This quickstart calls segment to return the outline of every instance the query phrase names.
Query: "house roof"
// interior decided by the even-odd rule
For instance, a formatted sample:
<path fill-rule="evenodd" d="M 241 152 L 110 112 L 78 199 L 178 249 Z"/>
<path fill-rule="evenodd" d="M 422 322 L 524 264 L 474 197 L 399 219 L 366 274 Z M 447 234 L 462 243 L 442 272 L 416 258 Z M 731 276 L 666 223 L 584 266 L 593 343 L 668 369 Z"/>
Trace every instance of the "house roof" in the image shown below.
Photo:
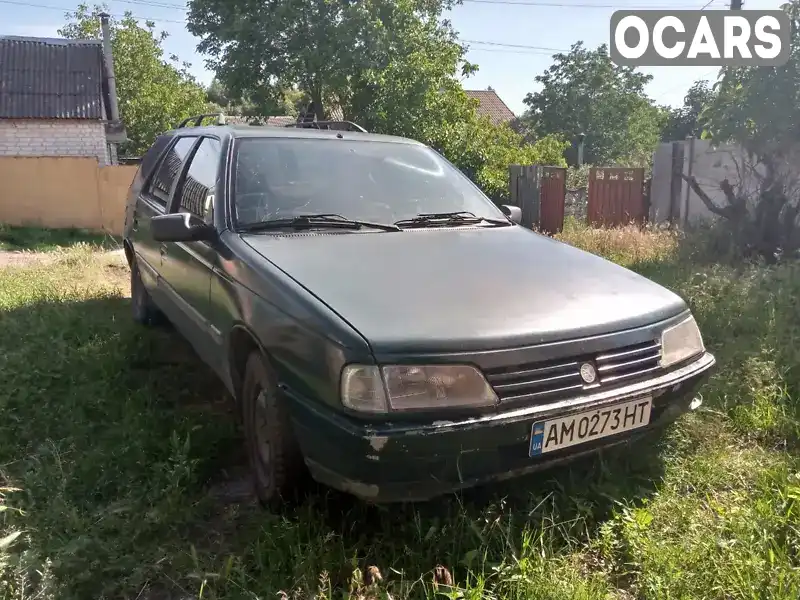
<path fill-rule="evenodd" d="M 464 90 L 469 98 L 478 100 L 479 104 L 477 111 L 479 116 L 488 116 L 494 124 L 506 123 L 511 121 L 516 117 L 511 110 L 502 100 L 492 88 L 487 90 Z"/>
<path fill-rule="evenodd" d="M 102 42 L 98 40 L 73 40 L 8 36 L 0 36 L 0 118 L 83 119 L 101 120 L 107 118 L 103 89 L 103 55 Z"/>

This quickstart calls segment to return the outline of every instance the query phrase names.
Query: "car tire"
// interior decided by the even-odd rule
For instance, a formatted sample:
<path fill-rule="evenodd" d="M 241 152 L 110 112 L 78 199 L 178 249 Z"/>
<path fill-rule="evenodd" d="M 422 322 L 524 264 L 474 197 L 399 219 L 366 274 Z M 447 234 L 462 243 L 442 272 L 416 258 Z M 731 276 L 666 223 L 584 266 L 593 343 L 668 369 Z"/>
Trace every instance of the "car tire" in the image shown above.
<path fill-rule="evenodd" d="M 251 353 L 247 361 L 242 389 L 242 418 L 248 457 L 250 462 L 255 492 L 261 504 L 270 508 L 277 508 L 286 501 L 296 500 L 305 474 L 305 467 L 302 455 L 295 439 L 285 402 L 280 396 L 274 372 L 262 354 L 258 351 Z"/>
<path fill-rule="evenodd" d="M 149 293 L 143 284 L 138 266 L 135 260 L 131 263 L 131 298 L 132 312 L 134 321 L 142 325 L 151 326 L 158 324 L 162 319 L 162 315 L 159 309 L 155 306 Z"/>

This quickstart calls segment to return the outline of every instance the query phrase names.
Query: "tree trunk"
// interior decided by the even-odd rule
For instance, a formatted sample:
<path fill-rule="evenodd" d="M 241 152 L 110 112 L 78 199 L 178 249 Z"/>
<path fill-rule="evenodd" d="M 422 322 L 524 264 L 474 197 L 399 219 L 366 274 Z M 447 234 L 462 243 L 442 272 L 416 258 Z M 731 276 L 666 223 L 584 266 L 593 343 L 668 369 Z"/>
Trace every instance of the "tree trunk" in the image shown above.
<path fill-rule="evenodd" d="M 310 93 L 311 98 L 317 121 L 322 121 L 326 120 L 325 113 L 325 108 L 323 102 L 321 88 L 316 85 Z"/>

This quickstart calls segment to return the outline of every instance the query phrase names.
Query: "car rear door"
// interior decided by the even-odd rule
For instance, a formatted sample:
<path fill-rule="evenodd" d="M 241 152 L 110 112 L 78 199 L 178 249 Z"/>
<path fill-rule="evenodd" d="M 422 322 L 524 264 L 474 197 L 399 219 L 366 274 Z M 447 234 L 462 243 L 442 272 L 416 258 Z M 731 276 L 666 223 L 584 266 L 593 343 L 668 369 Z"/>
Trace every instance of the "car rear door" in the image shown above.
<path fill-rule="evenodd" d="M 161 272 L 165 291 L 171 298 L 171 304 L 178 309 L 173 321 L 195 348 L 198 354 L 211 363 L 218 354 L 218 346 L 222 344 L 222 337 L 209 320 L 209 298 L 212 273 L 217 263 L 217 252 L 215 242 L 167 242 L 162 257 Z M 220 165 L 221 143 L 217 138 L 206 136 L 189 153 L 187 166 L 180 177 L 169 209 L 171 213 L 187 213 L 194 222 L 213 225 L 213 207 Z"/>

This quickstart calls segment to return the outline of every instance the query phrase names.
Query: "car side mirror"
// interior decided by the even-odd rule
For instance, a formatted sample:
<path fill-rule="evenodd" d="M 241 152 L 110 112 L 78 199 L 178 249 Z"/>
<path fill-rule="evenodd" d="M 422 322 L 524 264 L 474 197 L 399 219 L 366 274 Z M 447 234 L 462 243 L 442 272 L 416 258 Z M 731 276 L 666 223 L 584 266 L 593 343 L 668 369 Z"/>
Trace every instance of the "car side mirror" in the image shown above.
<path fill-rule="evenodd" d="M 213 226 L 200 222 L 192 222 L 192 216 L 188 213 L 174 213 L 151 218 L 151 230 L 154 240 L 160 242 L 175 242 L 208 241 L 212 240 L 216 233 Z"/>
<path fill-rule="evenodd" d="M 520 207 L 509 205 L 502 205 L 500 207 L 502 211 L 512 222 L 516 224 L 520 224 L 522 219 L 522 212 Z"/>

